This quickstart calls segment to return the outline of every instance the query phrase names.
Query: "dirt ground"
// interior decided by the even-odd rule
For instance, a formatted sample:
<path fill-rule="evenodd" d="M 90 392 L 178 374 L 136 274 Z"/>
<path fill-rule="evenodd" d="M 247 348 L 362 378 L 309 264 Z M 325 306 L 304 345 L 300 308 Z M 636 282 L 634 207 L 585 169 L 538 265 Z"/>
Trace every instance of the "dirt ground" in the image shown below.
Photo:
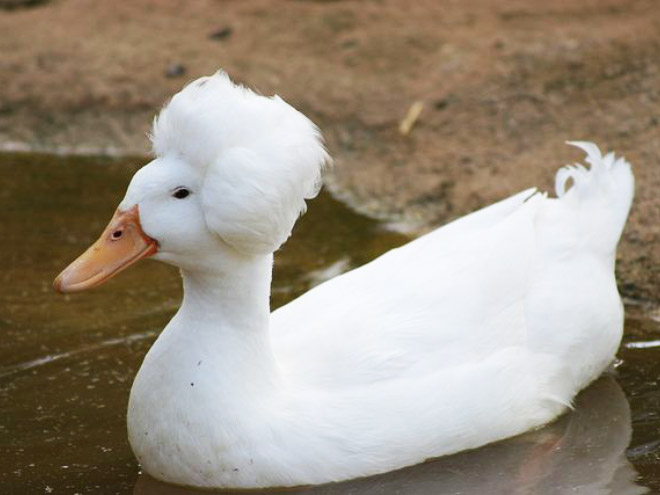
<path fill-rule="evenodd" d="M 637 196 L 619 253 L 618 273 L 623 295 L 639 301 L 656 302 L 660 299 L 660 83 L 660 3 L 656 0 L 396 1 L 279 1 L 71 0 L 32 1 L 0 0 L 0 149 L 143 155 L 149 149 L 145 134 L 156 110 L 187 81 L 223 68 L 233 77 L 267 94 L 277 93 L 311 117 L 323 129 L 336 166 L 327 176 L 331 190 L 363 212 L 382 217 L 420 232 L 534 184 L 550 190 L 556 167 L 582 158 L 581 153 L 562 144 L 566 139 L 587 139 L 624 154 L 633 164 L 637 179 Z M 422 112 L 407 136 L 398 131 L 400 123 L 416 101 L 422 104 Z"/>

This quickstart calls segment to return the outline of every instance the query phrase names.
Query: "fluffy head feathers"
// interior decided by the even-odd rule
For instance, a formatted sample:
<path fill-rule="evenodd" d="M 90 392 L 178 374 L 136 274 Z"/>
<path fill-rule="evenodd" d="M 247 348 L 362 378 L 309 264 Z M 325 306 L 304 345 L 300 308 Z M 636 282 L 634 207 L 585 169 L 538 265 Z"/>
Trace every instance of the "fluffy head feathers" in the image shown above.
<path fill-rule="evenodd" d="M 202 178 L 201 198 L 207 226 L 236 249 L 254 254 L 273 252 L 287 239 L 297 218 L 305 209 L 305 199 L 312 198 L 318 193 L 323 165 L 329 160 L 318 128 L 306 117 L 277 96 L 265 97 L 232 82 L 223 71 L 194 81 L 173 97 L 154 121 L 152 135 L 153 150 L 157 157 L 175 156 L 189 163 Z"/>

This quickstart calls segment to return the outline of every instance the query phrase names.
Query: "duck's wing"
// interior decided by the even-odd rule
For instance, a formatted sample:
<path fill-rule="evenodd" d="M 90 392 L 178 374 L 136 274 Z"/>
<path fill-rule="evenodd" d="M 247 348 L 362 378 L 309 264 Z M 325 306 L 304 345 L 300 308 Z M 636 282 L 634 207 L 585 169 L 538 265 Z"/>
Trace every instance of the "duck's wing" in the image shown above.
<path fill-rule="evenodd" d="M 534 215 L 543 196 L 527 190 L 445 226 L 402 247 L 389 252 L 368 264 L 328 281 L 274 312 L 271 321 L 273 345 L 285 368 L 309 380 L 320 381 L 327 386 L 359 385 L 451 366 L 481 359 L 493 352 L 509 347 L 524 346 L 527 338 L 524 305 L 524 298 L 535 250 Z"/>

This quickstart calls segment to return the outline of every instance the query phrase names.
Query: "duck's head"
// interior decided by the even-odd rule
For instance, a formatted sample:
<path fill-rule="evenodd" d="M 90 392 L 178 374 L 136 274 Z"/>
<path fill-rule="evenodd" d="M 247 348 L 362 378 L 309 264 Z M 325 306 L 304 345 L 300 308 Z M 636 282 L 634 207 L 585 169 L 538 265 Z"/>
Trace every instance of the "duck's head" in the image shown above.
<path fill-rule="evenodd" d="M 154 159 L 135 174 L 114 216 L 99 239 L 56 278 L 54 285 L 59 292 L 79 291 L 97 286 L 137 261 L 149 256 L 189 270 L 207 270 L 223 256 L 263 256 L 273 252 L 286 241 L 296 220 L 305 209 L 305 200 L 316 195 L 319 189 L 321 171 L 328 158 L 319 131 L 310 120 L 278 97 L 264 97 L 233 83 L 224 72 L 192 82 L 171 99 L 154 121 L 152 135 Z"/>

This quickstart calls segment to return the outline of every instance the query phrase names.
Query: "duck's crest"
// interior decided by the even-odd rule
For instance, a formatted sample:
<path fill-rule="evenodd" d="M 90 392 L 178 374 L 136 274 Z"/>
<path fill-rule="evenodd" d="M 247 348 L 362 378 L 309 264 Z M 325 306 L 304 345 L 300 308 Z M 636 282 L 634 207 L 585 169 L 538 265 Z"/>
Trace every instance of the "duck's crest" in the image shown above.
<path fill-rule="evenodd" d="M 208 225 L 224 239 L 239 249 L 255 252 L 274 251 L 286 240 L 297 218 L 305 209 L 305 200 L 316 195 L 320 187 L 322 167 L 329 161 L 319 130 L 308 118 L 277 96 L 265 97 L 232 82 L 227 74 L 221 71 L 214 75 L 193 81 L 171 99 L 154 121 L 151 136 L 154 154 L 158 157 L 174 155 L 195 166 L 203 177 L 203 202 Z"/>

